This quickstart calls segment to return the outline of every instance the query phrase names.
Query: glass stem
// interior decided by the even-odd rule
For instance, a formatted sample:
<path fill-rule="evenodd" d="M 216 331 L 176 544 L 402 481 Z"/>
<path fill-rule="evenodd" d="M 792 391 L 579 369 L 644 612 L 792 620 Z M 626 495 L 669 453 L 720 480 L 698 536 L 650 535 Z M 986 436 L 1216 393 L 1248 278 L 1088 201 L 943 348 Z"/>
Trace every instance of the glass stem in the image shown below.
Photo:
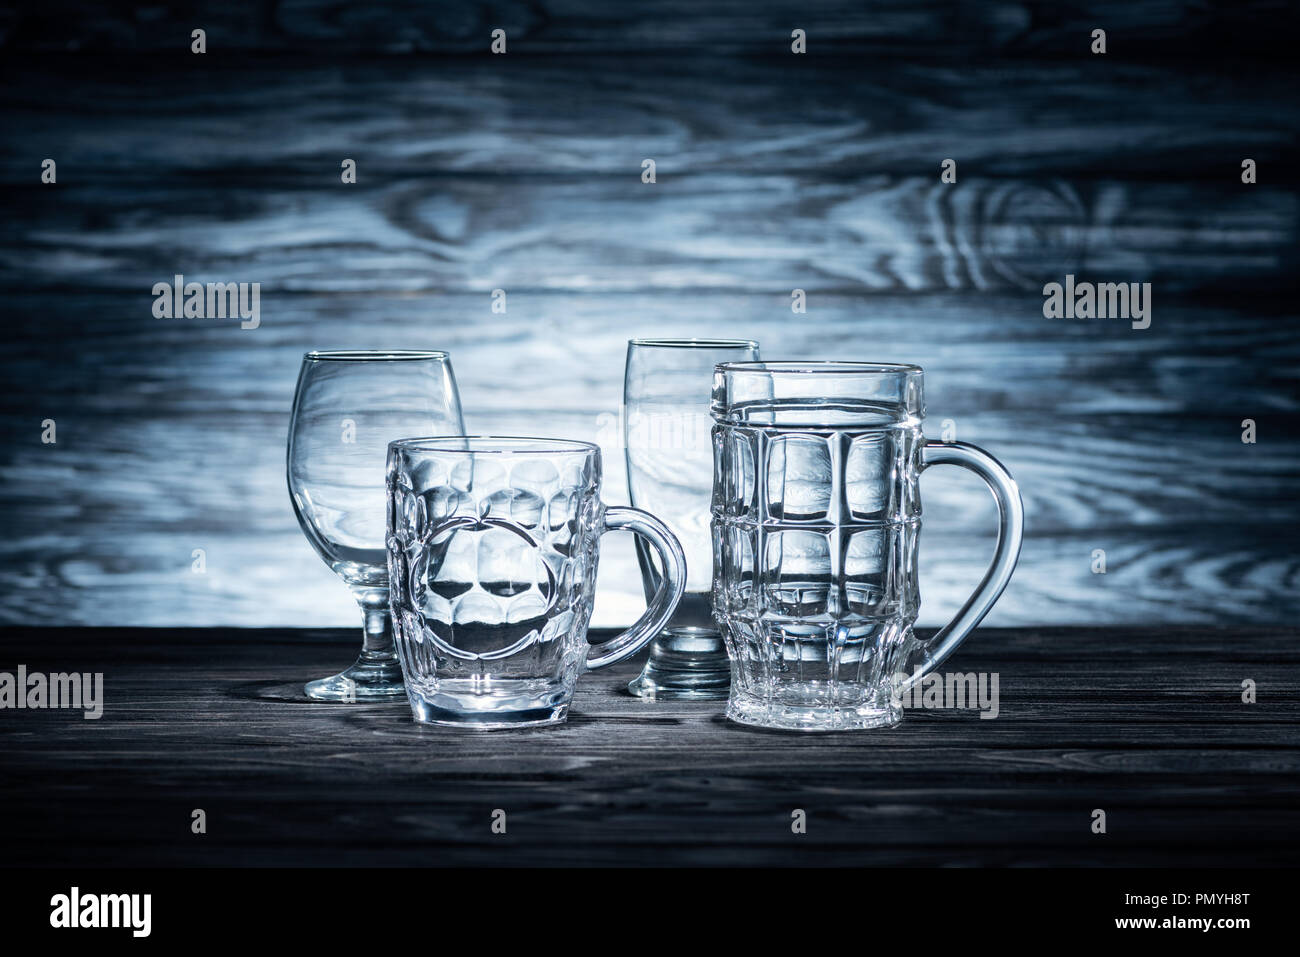
<path fill-rule="evenodd" d="M 386 595 L 382 601 L 363 600 L 361 604 L 363 614 L 363 658 L 393 658 L 395 651 L 390 611 Z"/>

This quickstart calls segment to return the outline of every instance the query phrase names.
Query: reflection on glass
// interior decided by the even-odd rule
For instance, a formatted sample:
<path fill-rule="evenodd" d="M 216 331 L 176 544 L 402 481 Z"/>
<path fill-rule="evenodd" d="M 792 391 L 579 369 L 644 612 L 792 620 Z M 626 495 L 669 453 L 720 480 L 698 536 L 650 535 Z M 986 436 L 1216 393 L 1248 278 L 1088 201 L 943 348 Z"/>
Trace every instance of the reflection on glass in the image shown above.
<path fill-rule="evenodd" d="M 710 516 L 713 464 L 709 402 L 714 367 L 718 362 L 758 360 L 758 344 L 751 340 L 636 339 L 629 342 L 624 387 L 625 420 L 624 433 L 631 503 L 650 512 L 665 522 L 681 542 L 687 558 L 687 589 L 675 615 L 653 643 L 645 670 L 628 688 L 640 697 L 670 699 L 725 699 L 731 675 L 726 649 L 713 618 L 710 593 L 713 574 Z M 637 552 L 647 597 L 655 593 L 660 579 L 659 565 L 644 545 L 638 544 Z"/>

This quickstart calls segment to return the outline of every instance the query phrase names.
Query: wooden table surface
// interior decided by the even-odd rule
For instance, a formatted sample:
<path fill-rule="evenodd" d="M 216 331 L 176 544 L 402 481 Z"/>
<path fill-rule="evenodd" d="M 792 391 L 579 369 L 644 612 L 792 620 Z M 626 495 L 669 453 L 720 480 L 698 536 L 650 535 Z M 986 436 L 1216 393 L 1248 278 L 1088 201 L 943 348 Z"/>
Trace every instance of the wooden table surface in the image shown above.
<path fill-rule="evenodd" d="M 483 734 L 415 726 L 404 702 L 378 707 L 308 703 L 300 684 L 347 662 L 357 634 L 325 630 L 8 628 L 0 632 L 0 670 L 104 672 L 104 714 L 98 721 L 71 710 L 0 710 L 0 865 L 1122 865 L 1297 865 L 1300 861 L 1300 654 L 1294 630 L 1255 628 L 1073 628 L 980 630 L 944 671 L 999 673 L 1000 714 L 982 721 L 978 711 L 911 711 L 893 731 L 810 736 L 760 731 L 725 722 L 719 703 L 646 703 L 621 692 L 636 665 L 630 662 L 582 678 L 568 724 L 549 729 Z M 792 834 L 793 809 L 807 812 L 807 834 Z M 1093 810 L 1105 810 L 1107 833 L 1092 833 Z M 506 834 L 491 833 L 495 809 L 506 811 Z M 208 832 L 191 833 L 192 813 L 202 808 Z M 1255 681 L 1257 703 L 1243 704 L 1241 684 Z"/>

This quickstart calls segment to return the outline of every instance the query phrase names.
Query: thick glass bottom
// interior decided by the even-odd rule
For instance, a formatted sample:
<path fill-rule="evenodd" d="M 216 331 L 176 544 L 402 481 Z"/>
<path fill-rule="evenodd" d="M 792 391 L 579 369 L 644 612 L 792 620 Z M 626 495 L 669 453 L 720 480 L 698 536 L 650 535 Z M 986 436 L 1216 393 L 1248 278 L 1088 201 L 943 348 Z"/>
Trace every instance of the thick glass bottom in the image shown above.
<path fill-rule="evenodd" d="M 724 641 L 718 632 L 695 627 L 668 629 L 652 642 L 650 656 L 641 674 L 627 686 L 631 694 L 651 700 L 721 700 L 727 697 L 731 681 L 730 664 Z"/>
<path fill-rule="evenodd" d="M 769 697 L 761 697 L 732 689 L 726 711 L 726 717 L 741 724 L 781 730 L 816 732 L 827 732 L 875 729 L 893 727 L 902 720 L 902 708 L 870 700 L 850 705 L 838 705 L 827 702 L 827 688 L 820 682 L 782 684 L 779 694 Z"/>
<path fill-rule="evenodd" d="M 472 730 L 504 730 L 562 723 L 567 717 L 571 695 L 565 688 L 534 679 L 479 680 L 475 679 L 441 679 L 426 688 L 411 690 L 408 695 L 414 718 L 419 723 L 457 727 Z"/>

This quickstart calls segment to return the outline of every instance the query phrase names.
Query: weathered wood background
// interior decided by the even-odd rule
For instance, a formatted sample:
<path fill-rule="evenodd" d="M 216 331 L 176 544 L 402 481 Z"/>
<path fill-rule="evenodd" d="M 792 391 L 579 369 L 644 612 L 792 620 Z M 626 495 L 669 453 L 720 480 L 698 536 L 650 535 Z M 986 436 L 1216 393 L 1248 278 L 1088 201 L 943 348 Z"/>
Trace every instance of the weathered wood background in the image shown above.
<path fill-rule="evenodd" d="M 699 3 L 355 4 L 317 2 L 97 4 L 53 1 L 0 13 L 0 291 L 3 295 L 0 619 L 25 623 L 340 625 L 356 616 L 349 596 L 313 554 L 293 519 L 283 478 L 283 444 L 299 356 L 309 348 L 443 348 L 452 352 L 470 430 L 596 438 L 606 448 L 608 501 L 627 500 L 616 430 L 625 339 L 637 335 L 755 336 L 768 358 L 832 356 L 918 362 L 926 368 L 931 435 L 949 418 L 961 439 L 984 445 L 1009 466 L 1024 489 L 1029 534 L 1019 571 L 990 623 L 1283 623 L 1300 612 L 1297 258 L 1299 104 L 1291 48 L 1297 8 L 1283 3 Z M 923 622 L 950 615 L 992 552 L 993 506 L 975 478 L 938 469 L 924 479 Z M 1122 320 L 1045 320 L 1041 286 L 1068 273 L 1093 281 L 1153 283 L 1152 327 L 1140 332 Z M 262 282 L 262 327 L 243 331 L 235 321 L 153 318 L 151 286 L 178 273 L 193 281 Z M 607 541 L 596 621 L 627 622 L 642 604 L 631 544 Z M 1108 54 L 1090 54 L 1091 30 L 1107 29 Z M 808 54 L 789 53 L 793 28 L 808 31 Z M 508 54 L 490 55 L 489 34 L 507 30 Z M 791 289 L 807 290 L 808 314 L 791 314 Z M 207 30 L 207 54 L 190 53 L 191 29 Z M 944 158 L 958 161 L 958 183 L 939 183 Z M 1258 162 L 1259 183 L 1241 184 L 1242 159 Z M 357 184 L 340 183 L 342 159 L 357 161 Z M 39 182 L 44 158 L 57 160 L 57 184 Z M 57 445 L 41 443 L 42 419 L 57 421 Z M 657 184 L 641 183 L 642 159 L 657 160 Z M 494 288 L 507 290 L 508 313 L 490 312 Z M 1244 418 L 1257 421 L 1258 444 L 1242 444 Z M 1106 575 L 1091 572 L 1094 549 L 1106 551 Z M 206 550 L 206 574 L 190 568 L 197 548 Z"/>

